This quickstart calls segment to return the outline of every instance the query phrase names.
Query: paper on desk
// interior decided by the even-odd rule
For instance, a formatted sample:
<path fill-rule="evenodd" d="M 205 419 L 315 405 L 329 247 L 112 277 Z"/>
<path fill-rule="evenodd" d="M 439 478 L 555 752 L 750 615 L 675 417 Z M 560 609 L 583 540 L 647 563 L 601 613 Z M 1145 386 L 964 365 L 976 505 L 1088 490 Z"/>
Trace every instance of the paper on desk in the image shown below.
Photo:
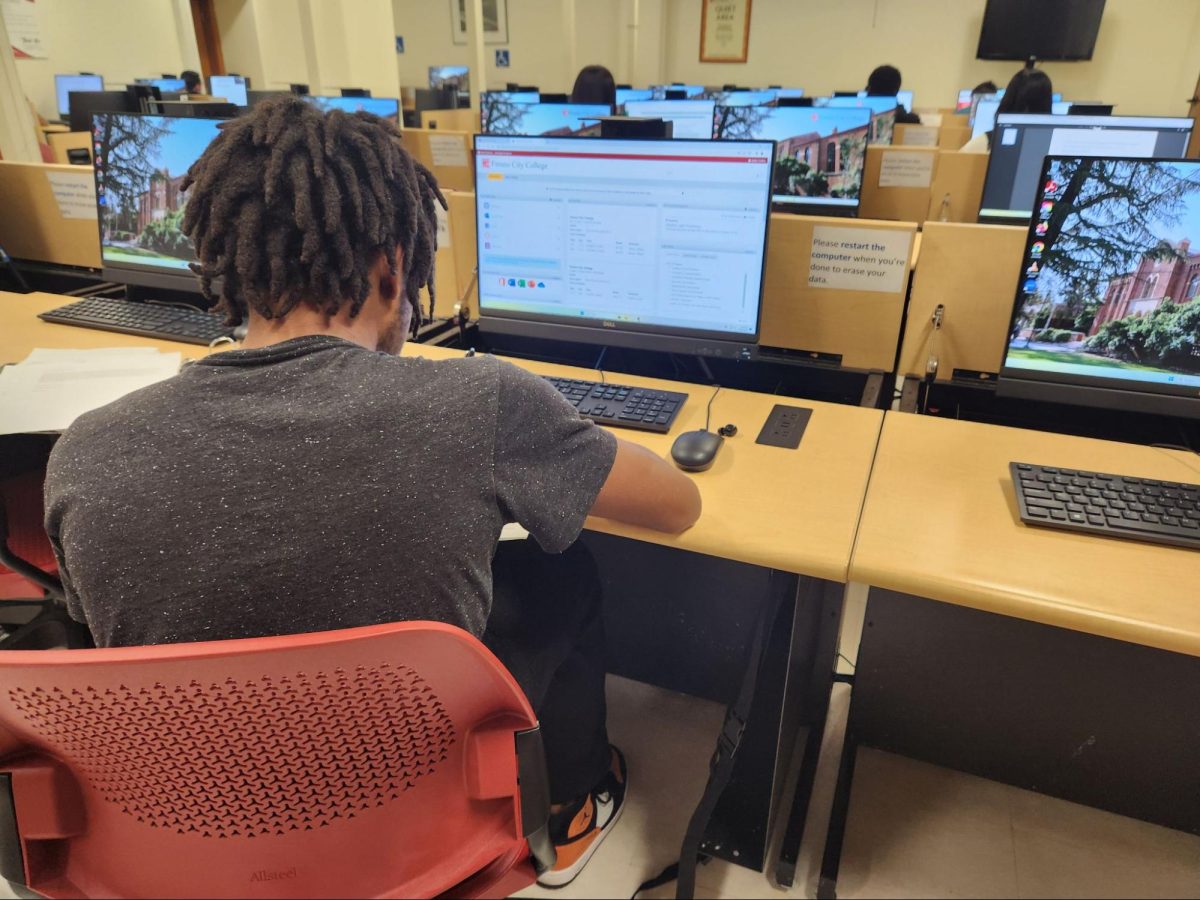
<path fill-rule="evenodd" d="M 152 347 L 131 349 L 67 350 L 35 349 L 21 364 L 9 366 L 0 371 L 0 434 L 64 431 L 81 414 L 108 404 L 133 391 L 178 374 L 181 361 L 180 353 L 161 353 Z"/>

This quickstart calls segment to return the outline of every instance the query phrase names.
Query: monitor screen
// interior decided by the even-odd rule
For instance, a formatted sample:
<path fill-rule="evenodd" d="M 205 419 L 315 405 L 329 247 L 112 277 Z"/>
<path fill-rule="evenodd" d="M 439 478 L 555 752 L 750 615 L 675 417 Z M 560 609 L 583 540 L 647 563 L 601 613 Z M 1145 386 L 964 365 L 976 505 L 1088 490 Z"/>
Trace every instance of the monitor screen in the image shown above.
<path fill-rule="evenodd" d="M 759 106 L 774 105 L 777 96 L 775 90 L 757 90 L 755 91 L 716 91 L 711 94 L 711 98 L 720 106 Z"/>
<path fill-rule="evenodd" d="M 772 107 L 717 107 L 715 137 L 725 139 L 775 140 L 776 151 L 772 191 L 774 202 L 796 208 L 806 206 L 857 208 L 861 192 L 866 149 L 871 122 L 871 111 L 864 108 Z"/>
<path fill-rule="evenodd" d="M 399 124 L 399 102 L 398 98 L 353 97 L 306 95 L 302 95 L 302 99 L 306 100 L 324 111 L 339 109 L 348 113 L 362 111 L 374 114 L 383 118 L 389 119 L 395 123 Z"/>
<path fill-rule="evenodd" d="M 65 116 L 69 115 L 70 109 L 70 103 L 69 96 L 70 92 L 91 92 L 102 91 L 104 87 L 102 77 L 97 75 L 81 75 L 55 74 L 55 83 L 57 108 L 60 115 Z"/>
<path fill-rule="evenodd" d="M 1157 158 L 1184 158 L 1193 126 L 1191 118 L 1175 118 L 1031 115 L 1006 113 L 999 116 L 993 139 L 982 198 L 981 219 L 1026 223 L 1031 217 L 1043 161 L 1047 155 L 1111 156 Z"/>
<path fill-rule="evenodd" d="M 805 96 L 803 88 L 778 88 L 774 90 L 777 99 L 780 98 L 799 98 Z"/>
<path fill-rule="evenodd" d="M 513 104 L 505 117 L 493 121 L 486 133 L 514 135 L 569 136 L 593 136 L 599 133 L 598 119 L 612 115 L 610 106 L 598 104 L 576 104 L 534 103 L 530 104 Z"/>
<path fill-rule="evenodd" d="M 835 96 L 826 98 L 818 98 L 815 104 L 829 108 L 866 108 L 871 110 L 872 118 L 869 142 L 873 144 L 891 144 L 893 139 L 896 111 L 899 105 L 897 97 L 885 97 Z"/>
<path fill-rule="evenodd" d="M 1039 174 L 1036 217 L 1029 230 L 1000 379 L 1000 390 L 1012 396 L 1200 418 L 1200 251 L 1200 191 L 1200 161 L 1049 156 Z"/>
<path fill-rule="evenodd" d="M 770 200 L 772 143 L 659 140 L 586 140 L 477 136 L 475 150 L 480 313 L 486 319 L 556 327 L 565 338 L 600 343 L 669 337 L 753 342 L 757 338 Z"/>
<path fill-rule="evenodd" d="M 153 78 L 149 79 L 136 79 L 135 83 L 156 87 L 162 92 L 181 92 L 186 89 L 186 85 L 183 79 L 179 78 Z"/>
<path fill-rule="evenodd" d="M 625 111 L 628 116 L 658 118 L 671 122 L 673 126 L 673 138 L 711 139 L 713 135 L 714 114 L 715 104 L 712 100 L 659 100 L 654 101 L 628 102 Z"/>
<path fill-rule="evenodd" d="M 248 105 L 247 88 L 245 78 L 241 76 L 221 75 L 212 75 L 209 80 L 209 91 L 212 96 L 224 98 L 228 102 L 243 107 Z"/>
<path fill-rule="evenodd" d="M 198 286 L 187 265 L 194 259 L 193 246 L 180 230 L 186 196 L 179 190 L 184 175 L 218 133 L 219 120 L 99 112 L 93 117 L 94 165 L 103 267 L 124 270 L 115 280 L 147 284 L 138 274 L 176 276 L 184 287 Z"/>
<path fill-rule="evenodd" d="M 656 99 L 660 100 L 665 99 L 665 93 L 668 89 L 673 90 L 683 90 L 687 99 L 696 99 L 704 97 L 706 93 L 706 87 L 702 85 L 668 84 L 670 85 L 651 85 L 652 97 L 646 99 Z"/>
<path fill-rule="evenodd" d="M 482 92 L 480 104 L 481 133 L 507 133 L 508 123 L 511 118 L 521 112 L 520 107 L 540 102 L 540 93 L 533 91 L 509 92 Z"/>
<path fill-rule="evenodd" d="M 902 90 L 895 94 L 897 106 L 903 106 L 907 113 L 911 113 L 913 106 L 913 91 L 909 90 Z M 867 96 L 867 92 L 863 90 L 858 92 L 857 96 L 861 98 Z M 970 93 L 969 89 L 967 92 L 969 105 Z"/>
<path fill-rule="evenodd" d="M 624 106 L 627 102 L 636 101 L 648 101 L 654 98 L 654 91 L 652 88 L 642 89 L 631 89 L 617 88 L 615 97 L 616 109 L 617 114 L 624 114 Z"/>
<path fill-rule="evenodd" d="M 446 87 L 453 87 L 462 92 L 469 91 L 469 67 L 463 66 L 434 66 L 429 68 L 429 86 L 433 89 L 440 89 Z"/>
<path fill-rule="evenodd" d="M 1092 57 L 1106 0 L 987 0 L 976 55 L 981 59 L 1024 61 L 1032 56 L 1041 61 L 1088 60 Z"/>

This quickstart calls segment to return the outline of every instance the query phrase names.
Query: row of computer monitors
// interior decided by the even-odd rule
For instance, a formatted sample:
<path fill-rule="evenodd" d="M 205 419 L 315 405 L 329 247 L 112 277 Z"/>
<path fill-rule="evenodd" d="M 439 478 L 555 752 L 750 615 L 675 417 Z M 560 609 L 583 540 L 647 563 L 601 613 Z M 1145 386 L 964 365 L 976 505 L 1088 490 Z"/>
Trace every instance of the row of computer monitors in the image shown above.
<path fill-rule="evenodd" d="M 782 164 L 772 140 L 704 141 L 477 135 L 474 158 L 480 327 L 496 333 L 748 359 L 758 355 L 769 214 L 778 196 L 803 196 L 815 176 Z M 1025 217 L 1032 217 L 1020 269 L 1012 271 L 1015 299 L 1008 331 L 995 337 L 1007 347 L 1001 385 L 1028 396 L 1200 417 L 1200 255 L 1190 248 L 1200 245 L 1200 161 L 1070 153 L 1039 155 Z M 183 235 L 162 235 L 176 225 L 185 197 L 177 190 L 150 190 L 151 181 L 166 174 L 173 185 L 218 133 L 216 120 L 163 117 L 138 166 L 107 167 L 108 147 L 141 124 L 137 115 L 103 114 L 96 117 L 96 175 L 99 235 L 106 279 L 129 283 L 197 290 L 189 268 L 193 252 Z M 907 247 L 864 252 L 864 245 L 826 234 L 813 246 L 809 285 L 834 289 L 903 291 L 903 278 L 888 276 L 892 257 L 907 258 Z"/>

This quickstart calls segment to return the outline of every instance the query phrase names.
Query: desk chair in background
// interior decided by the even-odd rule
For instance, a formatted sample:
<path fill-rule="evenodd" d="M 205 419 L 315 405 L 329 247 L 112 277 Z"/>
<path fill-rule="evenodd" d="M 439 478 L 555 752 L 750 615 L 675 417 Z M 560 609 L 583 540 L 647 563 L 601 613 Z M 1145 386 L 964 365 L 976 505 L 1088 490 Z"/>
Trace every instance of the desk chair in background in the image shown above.
<path fill-rule="evenodd" d="M 19 891 L 45 896 L 365 897 L 506 896 L 535 882 L 535 867 L 551 866 L 556 855 L 548 837 L 549 791 L 538 721 L 518 684 L 488 649 L 464 631 L 442 623 L 406 622 L 312 634 L 131 648 L 0 653 L 0 874 Z"/>

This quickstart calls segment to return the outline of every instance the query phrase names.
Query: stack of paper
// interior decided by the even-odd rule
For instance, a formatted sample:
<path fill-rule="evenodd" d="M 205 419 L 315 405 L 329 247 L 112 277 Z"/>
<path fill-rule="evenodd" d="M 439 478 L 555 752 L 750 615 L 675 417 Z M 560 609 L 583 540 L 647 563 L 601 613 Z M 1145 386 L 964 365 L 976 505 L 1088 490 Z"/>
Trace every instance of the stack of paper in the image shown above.
<path fill-rule="evenodd" d="M 7 366 L 0 373 L 0 434 L 64 431 L 81 414 L 110 403 L 131 392 L 177 374 L 181 364 L 180 353 L 162 353 L 154 348 L 116 348 L 85 350 L 58 350 L 36 349 L 20 364 Z"/>

